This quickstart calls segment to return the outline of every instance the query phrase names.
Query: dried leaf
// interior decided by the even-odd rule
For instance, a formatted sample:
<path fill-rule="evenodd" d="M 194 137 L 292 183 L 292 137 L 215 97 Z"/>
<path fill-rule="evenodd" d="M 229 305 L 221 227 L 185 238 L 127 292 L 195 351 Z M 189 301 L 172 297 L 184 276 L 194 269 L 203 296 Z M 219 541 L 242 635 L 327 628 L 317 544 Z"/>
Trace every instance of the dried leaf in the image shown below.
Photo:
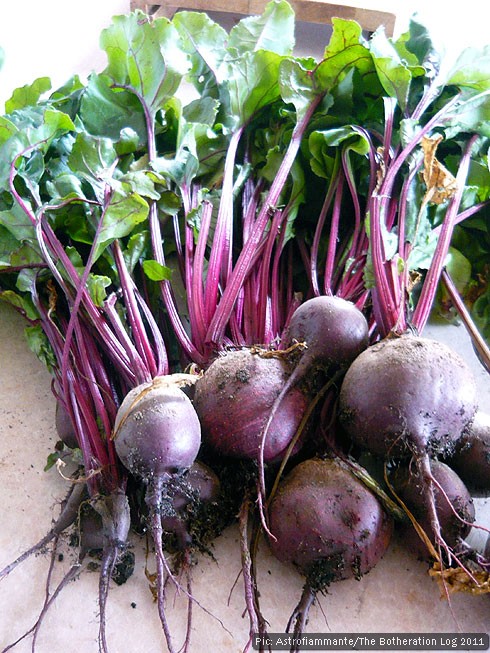
<path fill-rule="evenodd" d="M 422 176 L 427 188 L 426 194 L 424 198 L 424 204 L 429 201 L 436 204 L 440 204 L 453 196 L 457 189 L 456 179 L 439 161 L 436 157 L 436 150 L 443 136 L 439 134 L 433 137 L 426 136 L 422 140 L 422 148 L 424 152 L 424 168 Z"/>

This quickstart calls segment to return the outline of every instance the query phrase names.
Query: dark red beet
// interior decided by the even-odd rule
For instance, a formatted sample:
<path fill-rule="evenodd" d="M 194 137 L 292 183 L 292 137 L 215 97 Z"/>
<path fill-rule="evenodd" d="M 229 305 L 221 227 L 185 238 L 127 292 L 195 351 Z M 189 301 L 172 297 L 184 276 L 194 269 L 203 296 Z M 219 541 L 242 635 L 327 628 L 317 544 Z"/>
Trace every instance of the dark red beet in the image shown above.
<path fill-rule="evenodd" d="M 162 514 L 168 513 L 171 502 L 169 495 L 176 477 L 189 469 L 195 460 L 201 444 L 201 430 L 199 420 L 189 397 L 180 389 L 181 375 L 170 375 L 136 387 L 126 396 L 117 413 L 114 426 L 115 450 L 124 466 L 135 476 L 143 480 L 147 485 L 145 499 L 148 508 L 151 533 L 154 546 L 157 571 L 157 606 L 169 653 L 175 651 L 165 611 L 165 588 L 169 578 L 181 588 L 170 569 L 162 548 Z"/>
<path fill-rule="evenodd" d="M 369 344 L 369 330 L 367 321 L 362 312 L 352 303 L 340 297 L 323 295 L 307 300 L 296 309 L 292 316 L 283 340 L 286 347 L 290 346 L 295 342 L 304 342 L 307 346 L 302 352 L 298 364 L 304 374 L 317 368 L 328 370 L 332 368 L 340 368 L 345 369 Z"/>
<path fill-rule="evenodd" d="M 318 591 L 323 591 L 330 583 L 352 577 L 359 578 L 373 568 L 384 554 L 389 544 L 393 528 L 392 520 L 385 512 L 375 495 L 345 467 L 336 460 L 311 459 L 297 465 L 282 482 L 271 502 L 269 511 L 270 529 L 275 538 L 269 540 L 272 552 L 281 561 L 293 564 L 306 578 L 303 594 L 288 624 L 288 630 L 293 621 L 295 636 L 301 635 L 307 622 L 308 612 Z"/>
<path fill-rule="evenodd" d="M 459 561 L 458 554 L 444 539 L 438 514 L 435 491 L 435 481 L 431 469 L 431 458 L 454 450 L 465 428 L 472 419 L 477 409 L 475 380 L 469 368 L 460 356 L 440 342 L 410 335 L 387 338 L 360 354 L 347 371 L 341 387 L 339 401 L 339 419 L 351 440 L 361 447 L 385 459 L 402 456 L 412 456 L 423 486 L 429 523 L 429 534 L 435 545 L 431 551 L 440 565 Z"/>
<path fill-rule="evenodd" d="M 270 505 L 270 529 L 276 540 L 270 539 L 271 550 L 279 560 L 292 563 L 306 576 L 321 561 L 326 577 L 330 575 L 330 582 L 353 577 L 359 577 L 368 572 L 380 559 L 388 546 L 392 531 L 392 522 L 373 493 L 346 468 L 334 459 L 311 459 L 298 464 L 282 482 Z"/>
<path fill-rule="evenodd" d="M 434 492 L 437 512 L 441 529 L 441 533 L 444 540 L 449 546 L 454 547 L 470 533 L 471 525 L 475 519 L 475 509 L 471 495 L 466 486 L 458 475 L 448 465 L 436 460 L 431 460 L 431 473 L 443 491 L 434 485 Z M 410 511 L 429 538 L 434 540 L 429 515 L 428 497 L 425 488 L 425 479 L 421 478 L 416 468 L 412 469 L 407 465 L 396 469 L 390 477 L 394 490 L 407 506 Z M 412 525 L 407 523 L 400 527 L 405 544 L 420 557 L 428 557 L 428 549 L 416 532 Z"/>
<path fill-rule="evenodd" d="M 473 492 L 481 492 L 486 493 L 490 491 L 490 414 L 478 411 L 471 422 L 465 430 L 452 456 L 447 459 L 448 464 L 454 469 Z"/>
<path fill-rule="evenodd" d="M 194 404 L 201 423 L 203 439 L 217 451 L 226 456 L 258 460 L 261 437 L 272 407 L 288 378 L 289 372 L 286 364 L 281 358 L 267 357 L 246 348 L 229 352 L 215 360 L 196 383 Z M 280 405 L 267 433 L 264 448 L 264 462 L 272 462 L 280 459 L 294 436 L 308 405 L 308 400 L 298 388 L 292 388 Z"/>
<path fill-rule="evenodd" d="M 444 344 L 424 338 L 406 335 L 401 337 L 388 338 L 370 347 L 359 355 L 347 371 L 342 384 L 339 400 L 339 419 L 352 440 L 363 448 L 383 457 L 402 453 L 437 454 L 453 449 L 461 434 L 476 412 L 476 383 L 470 370 L 461 357 Z"/>

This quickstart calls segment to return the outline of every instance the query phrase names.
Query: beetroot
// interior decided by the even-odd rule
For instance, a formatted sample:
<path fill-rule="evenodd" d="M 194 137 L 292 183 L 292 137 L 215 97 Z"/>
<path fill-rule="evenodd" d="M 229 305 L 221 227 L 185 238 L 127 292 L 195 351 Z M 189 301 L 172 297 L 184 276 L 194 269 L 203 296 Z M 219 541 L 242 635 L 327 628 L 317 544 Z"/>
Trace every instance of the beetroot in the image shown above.
<path fill-rule="evenodd" d="M 179 386 L 182 381 L 182 375 L 169 375 L 138 386 L 129 392 L 120 407 L 114 423 L 114 437 L 116 451 L 121 461 L 133 475 L 141 479 L 147 486 L 145 498 L 148 509 L 151 532 L 156 554 L 157 580 L 157 606 L 168 648 L 170 653 L 175 651 L 165 612 L 165 587 L 169 576 L 177 584 L 164 554 L 162 544 L 162 515 L 168 514 L 171 509 L 171 489 L 176 477 L 191 467 L 199 451 L 201 440 L 200 423 L 191 401 Z"/>
<path fill-rule="evenodd" d="M 158 478 L 168 478 L 172 475 L 188 469 L 196 458 L 200 445 L 200 423 L 190 400 L 178 386 L 164 380 L 156 380 L 152 383 L 136 387 L 126 397 L 119 410 L 114 426 L 116 451 L 121 461 L 131 472 L 151 485 L 158 482 Z"/>
<path fill-rule="evenodd" d="M 486 493 L 490 491 L 490 414 L 479 410 L 465 430 L 454 451 L 447 459 L 448 464 L 455 469 L 473 493 Z"/>
<path fill-rule="evenodd" d="M 448 465 L 436 460 L 432 460 L 430 465 L 432 474 L 435 481 L 434 493 L 437 513 L 441 529 L 441 534 L 447 544 L 451 547 L 457 547 L 468 534 L 475 519 L 475 509 L 473 500 L 468 489 L 459 476 Z M 428 498 L 425 489 L 425 481 L 416 470 L 406 465 L 400 465 L 390 476 L 390 480 L 396 493 L 406 505 L 417 522 L 429 538 L 433 540 L 427 502 Z M 400 525 L 404 543 L 421 557 L 427 557 L 427 549 L 411 524 Z"/>
<path fill-rule="evenodd" d="M 340 297 L 325 295 L 320 295 L 307 300 L 294 311 L 283 339 L 286 347 L 290 347 L 294 342 L 305 343 L 306 347 L 302 351 L 297 367 L 298 373 L 302 375 L 314 373 L 318 369 L 329 371 L 339 368 L 344 369 L 369 345 L 369 332 L 367 320 L 361 311 L 351 302 Z"/>
<path fill-rule="evenodd" d="M 302 596 L 288 624 L 288 628 L 295 621 L 294 631 L 296 635 L 301 634 L 307 621 L 308 611 L 318 591 L 322 591 L 333 582 L 353 577 L 358 579 L 375 566 L 387 549 L 392 533 L 393 523 L 373 493 L 342 464 L 336 459 L 309 459 L 297 465 L 281 483 L 271 502 L 269 511 L 271 536 L 269 543 L 273 554 L 281 561 L 292 564 L 307 578 Z"/>
<path fill-rule="evenodd" d="M 225 456 L 258 460 L 260 453 L 261 437 L 272 407 L 288 378 L 289 372 L 286 362 L 279 358 L 264 356 L 249 349 L 242 349 L 229 352 L 215 360 L 196 383 L 194 405 L 201 423 L 203 438 L 214 450 Z M 297 430 L 309 401 L 298 388 L 293 388 L 281 404 L 269 429 L 263 447 L 264 462 L 273 462 L 281 459 Z"/>
<path fill-rule="evenodd" d="M 401 337 L 388 338 L 370 347 L 356 358 L 345 375 L 341 388 L 339 400 L 339 418 L 344 428 L 355 443 L 368 450 L 384 457 L 392 455 L 409 454 L 421 455 L 427 453 L 433 454 L 451 450 L 474 415 L 477 408 L 475 380 L 469 368 L 461 357 L 444 344 L 430 339 L 406 335 Z"/>
<path fill-rule="evenodd" d="M 458 558 L 442 535 L 435 494 L 436 481 L 431 470 L 430 457 L 453 451 L 465 428 L 472 419 L 477 409 L 475 380 L 470 370 L 462 359 L 446 345 L 429 339 L 408 335 L 387 338 L 360 354 L 347 371 L 340 390 L 339 407 L 339 419 L 347 433 L 355 444 L 386 459 L 398 456 L 412 456 L 423 484 L 428 516 L 438 562 L 442 565 L 443 557 L 450 562 L 457 562 Z"/>
<path fill-rule="evenodd" d="M 55 425 L 57 434 L 60 439 L 68 448 L 73 449 L 78 447 L 78 443 L 75 430 L 68 412 L 62 402 L 58 399 L 56 403 L 55 416 Z"/>

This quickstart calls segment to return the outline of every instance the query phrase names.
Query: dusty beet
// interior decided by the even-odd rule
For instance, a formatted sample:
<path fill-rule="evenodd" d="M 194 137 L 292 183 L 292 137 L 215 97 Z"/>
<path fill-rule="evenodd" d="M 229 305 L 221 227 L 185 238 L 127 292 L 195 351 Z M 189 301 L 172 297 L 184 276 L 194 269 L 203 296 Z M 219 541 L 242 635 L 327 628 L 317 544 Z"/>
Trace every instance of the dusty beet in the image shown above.
<path fill-rule="evenodd" d="M 298 374 L 302 375 L 315 373 L 319 371 L 330 372 L 338 368 L 345 369 L 369 344 L 369 330 L 367 320 L 361 311 L 352 303 L 340 297 L 321 295 L 307 300 L 296 309 L 292 316 L 284 337 L 284 345 L 289 348 L 294 342 L 305 343 L 305 348 L 301 352 L 297 365 Z"/>
<path fill-rule="evenodd" d="M 196 383 L 194 404 L 202 426 L 203 438 L 214 450 L 226 456 L 259 460 L 262 434 L 274 402 L 279 395 L 289 376 L 289 370 L 285 361 L 280 358 L 264 356 L 249 349 L 242 349 L 229 352 L 215 360 Z M 293 387 L 279 407 L 268 431 L 263 450 L 264 462 L 274 462 L 281 458 L 295 434 L 308 404 L 308 400 L 298 388 Z"/>
<path fill-rule="evenodd" d="M 311 459 L 298 464 L 281 483 L 269 506 L 270 529 L 274 537 L 268 539 L 272 552 L 281 561 L 293 564 L 306 579 L 303 594 L 289 622 L 288 627 L 294 622 L 294 631 L 297 636 L 302 633 L 307 622 L 308 612 L 318 591 L 323 591 L 333 582 L 353 577 L 359 579 L 373 568 L 385 553 L 392 535 L 393 523 L 373 493 L 342 464 L 336 459 Z"/>
<path fill-rule="evenodd" d="M 339 400 L 339 419 L 350 437 L 358 445 L 383 457 L 404 454 L 437 454 L 453 449 L 464 429 L 472 419 L 477 409 L 477 396 L 475 380 L 469 368 L 461 357 L 444 344 L 430 339 L 406 335 L 401 337 L 388 338 L 370 347 L 358 356 L 347 371 L 341 388 Z"/>
<path fill-rule="evenodd" d="M 174 480 L 193 465 L 200 447 L 201 435 L 200 423 L 191 401 L 179 386 L 184 382 L 181 374 L 158 378 L 134 388 L 125 398 L 119 409 L 114 426 L 114 438 L 116 451 L 121 461 L 134 476 L 140 478 L 146 485 L 145 499 L 148 510 L 150 528 L 154 546 L 157 572 L 156 576 L 157 606 L 168 649 L 171 653 L 175 650 L 165 611 L 165 589 L 169 578 L 180 588 L 170 568 L 163 550 L 162 541 L 163 532 L 162 517 L 172 509 L 171 493 Z M 183 649 L 187 651 L 188 643 L 187 636 Z M 191 602 L 193 597 L 188 592 L 188 597 Z"/>
<path fill-rule="evenodd" d="M 488 493 L 490 489 L 490 414 L 478 410 L 474 417 L 465 430 L 454 452 L 447 459 L 448 464 L 455 469 L 473 493 Z"/>
<path fill-rule="evenodd" d="M 351 440 L 357 445 L 387 460 L 394 457 L 412 457 L 423 486 L 430 529 L 429 535 L 436 546 L 429 549 L 441 566 L 444 561 L 459 564 L 458 555 L 444 539 L 437 507 L 435 491 L 437 484 L 431 469 L 431 458 L 453 452 L 465 428 L 472 419 L 477 409 L 476 382 L 464 360 L 448 347 L 440 342 L 410 335 L 387 338 L 363 352 L 352 364 L 346 374 L 340 390 L 339 407 L 339 419 Z"/>
<path fill-rule="evenodd" d="M 436 483 L 434 493 L 437 513 L 441 529 L 441 534 L 447 544 L 451 547 L 458 547 L 459 543 L 470 533 L 471 525 L 475 520 L 475 508 L 470 492 L 459 476 L 448 465 L 436 460 L 431 460 L 431 471 Z M 390 480 L 397 495 L 402 499 L 421 528 L 428 537 L 433 540 L 429 515 L 428 497 L 425 488 L 425 482 L 416 469 L 406 465 L 397 468 L 390 476 Z M 410 549 L 422 557 L 428 557 L 428 550 L 411 524 L 407 522 L 399 527 L 403 541 Z"/>

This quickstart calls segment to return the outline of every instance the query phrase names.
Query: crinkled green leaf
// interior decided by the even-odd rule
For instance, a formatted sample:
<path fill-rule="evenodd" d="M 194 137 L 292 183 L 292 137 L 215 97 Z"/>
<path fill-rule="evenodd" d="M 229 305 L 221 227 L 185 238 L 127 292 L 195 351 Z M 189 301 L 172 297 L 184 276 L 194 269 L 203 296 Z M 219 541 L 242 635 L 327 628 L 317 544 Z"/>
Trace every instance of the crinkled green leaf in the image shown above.
<path fill-rule="evenodd" d="M 27 319 L 34 320 L 39 319 L 39 315 L 33 304 L 29 295 L 21 295 L 11 290 L 6 290 L 4 291 L 0 291 L 0 300 L 4 301 L 23 313 Z"/>
<path fill-rule="evenodd" d="M 468 48 L 463 51 L 454 64 L 447 80 L 448 85 L 452 84 L 461 87 L 469 87 L 479 92 L 490 90 L 490 44 L 481 49 L 473 48 Z"/>
<path fill-rule="evenodd" d="M 48 150 L 54 139 L 69 131 L 74 130 L 75 126 L 68 114 L 49 108 L 45 109 L 28 107 L 28 108 L 15 114 L 10 115 L 8 119 L 3 119 L 0 124 L 0 187 L 8 188 L 11 165 L 16 165 L 18 174 L 23 174 L 26 163 L 37 149 L 43 154 Z M 20 160 L 23 156 L 24 164 Z"/>
<path fill-rule="evenodd" d="M 115 191 L 110 202 L 104 213 L 101 226 L 99 230 L 94 250 L 94 260 L 96 261 L 106 247 L 117 239 L 128 236 L 134 230 L 136 226 L 143 222 L 147 219 L 149 210 L 148 204 L 142 197 L 135 193 L 121 195 Z"/>
<path fill-rule="evenodd" d="M 143 197 L 157 200 L 160 198 L 160 194 L 156 189 L 152 174 L 146 171 L 140 170 L 136 170 L 134 171 L 130 171 L 121 176 L 118 180 L 120 182 L 127 186 L 131 191 Z"/>
<path fill-rule="evenodd" d="M 423 75 L 425 71 L 423 67 L 409 69 L 405 62 L 401 60 L 396 50 L 390 41 L 386 36 L 383 30 L 377 30 L 372 37 L 370 41 L 370 51 L 377 71 L 378 77 L 387 95 L 396 99 L 403 112 L 406 109 L 408 102 L 411 85 L 412 77 L 416 75 L 419 76 Z"/>
<path fill-rule="evenodd" d="M 135 143 L 139 145 L 145 142 L 146 136 L 143 108 L 141 104 L 134 94 L 128 91 L 116 90 L 112 88 L 112 79 L 104 74 L 97 75 L 93 74 L 90 78 L 81 100 L 80 109 L 80 116 L 87 131 L 92 135 L 110 138 L 116 142 L 121 141 L 121 148 L 125 143 L 127 146 L 129 136 L 133 152 Z"/>
<path fill-rule="evenodd" d="M 21 87 L 14 90 L 10 99 L 6 101 L 5 106 L 6 113 L 9 113 L 20 110 L 28 106 L 36 105 L 40 99 L 42 95 L 51 89 L 51 81 L 49 77 L 40 77 L 30 84 Z"/>
<path fill-rule="evenodd" d="M 187 54 L 191 63 L 191 67 L 188 74 L 189 79 L 203 97 L 209 96 L 217 98 L 219 94 L 218 83 L 223 62 L 228 57 L 228 53 L 226 48 L 228 37 L 226 30 L 210 18 L 206 13 L 200 12 L 178 11 L 173 18 L 173 22 L 182 39 L 182 48 Z"/>
<path fill-rule="evenodd" d="M 449 124 L 445 125 L 445 135 L 446 139 L 455 139 L 460 132 L 474 132 L 479 134 L 486 138 L 490 138 L 490 92 L 481 93 L 476 93 L 471 89 L 462 90 L 461 96 L 461 100 L 451 112 L 451 120 Z"/>
<path fill-rule="evenodd" d="M 323 59 L 315 70 L 314 75 L 319 86 L 325 90 L 330 90 L 333 85 L 337 84 L 352 67 L 356 68 L 361 75 L 373 74 L 375 71 L 371 54 L 362 35 L 362 28 L 356 21 L 337 18 L 332 18 L 333 33 L 325 50 Z"/>
<path fill-rule="evenodd" d="M 353 126 L 347 125 L 346 126 L 327 130 L 315 130 L 310 134 L 308 142 L 308 149 L 310 157 L 310 165 L 313 172 L 318 176 L 323 178 L 330 179 L 337 164 L 337 159 L 334 148 L 339 148 L 342 150 L 350 150 L 362 156 L 367 155 L 370 149 L 370 145 L 365 135 L 358 129 Z"/>
<path fill-rule="evenodd" d="M 87 180 L 93 187 L 100 202 L 102 202 L 106 188 L 106 184 L 110 183 L 113 175 L 113 167 L 117 159 L 117 154 L 111 139 L 104 137 L 96 137 L 84 132 L 79 132 L 68 159 L 68 164 L 74 172 Z"/>
<path fill-rule="evenodd" d="M 0 145 L 4 143 L 9 140 L 12 136 L 18 132 L 18 127 L 10 120 L 4 116 L 0 116 Z"/>
<path fill-rule="evenodd" d="M 111 25 L 101 33 L 100 44 L 107 54 L 108 64 L 104 72 L 111 78 L 114 85 L 134 92 L 147 107 L 154 116 L 175 93 L 179 87 L 183 77 L 189 69 L 189 61 L 181 46 L 179 34 L 174 25 L 166 18 L 149 19 L 142 11 L 135 11 L 128 15 L 115 16 Z"/>
<path fill-rule="evenodd" d="M 49 193 L 51 198 L 50 202 L 58 203 L 62 200 L 66 200 L 79 198 L 82 200 L 86 198 L 82 186 L 82 180 L 74 172 L 68 171 L 56 175 L 51 179 L 46 182 L 46 189 Z"/>
<path fill-rule="evenodd" d="M 331 149 L 329 144 L 324 137 L 324 132 L 315 130 L 310 136 L 308 142 L 309 161 L 312 171 L 318 176 L 327 179 L 331 178 L 335 167 L 337 158 L 335 154 Z"/>
<path fill-rule="evenodd" d="M 274 0 L 266 5 L 262 14 L 255 16 L 249 16 L 239 21 L 230 31 L 228 42 L 228 48 L 233 49 L 239 55 L 248 52 L 261 49 L 271 51 L 281 55 L 291 55 L 295 44 L 295 16 L 291 5 L 283 0 Z"/>
<path fill-rule="evenodd" d="M 30 326 L 25 329 L 25 334 L 27 341 L 29 347 L 41 362 L 46 366 L 49 371 L 54 372 L 56 365 L 56 358 L 47 337 L 39 324 L 35 326 Z"/>
<path fill-rule="evenodd" d="M 228 63 L 227 85 L 229 93 L 230 109 L 238 125 L 243 125 L 263 108 L 280 98 L 279 77 L 279 67 L 283 57 L 273 52 L 260 50 L 252 52 L 246 52 L 241 55 L 238 61 Z"/>
<path fill-rule="evenodd" d="M 313 100 L 320 92 L 317 86 L 315 78 L 310 69 L 303 66 L 303 63 L 294 59 L 285 59 L 281 62 L 279 74 L 279 79 L 281 95 L 285 103 L 291 103 L 295 108 L 298 120 L 302 117 Z"/>
<path fill-rule="evenodd" d="M 132 272 L 142 257 L 144 256 L 149 244 L 149 233 L 145 229 L 144 231 L 140 231 L 132 235 L 128 240 L 127 246 L 123 253 L 126 265 L 129 271 Z"/>
<path fill-rule="evenodd" d="M 62 111 L 47 108 L 43 114 L 43 121 L 41 125 L 31 130 L 26 130 L 27 141 L 29 145 L 44 145 L 45 151 L 52 141 L 52 140 L 63 132 L 75 130 L 75 126 L 70 116 Z"/>
<path fill-rule="evenodd" d="M 0 212 L 0 225 L 4 226 L 6 230 L 11 233 L 18 242 L 24 242 L 22 241 L 32 242 L 36 241 L 35 228 L 25 213 L 18 204 L 14 204 L 11 209 Z M 28 202 L 26 206 L 30 206 Z"/>
<path fill-rule="evenodd" d="M 163 214 L 170 215 L 176 215 L 182 208 L 182 199 L 176 192 L 172 191 L 166 191 L 161 193 L 160 199 L 158 203 L 159 210 L 161 210 Z"/>
<path fill-rule="evenodd" d="M 426 69 L 428 77 L 432 78 L 439 70 L 441 65 L 441 54 L 436 48 L 434 44 L 429 31 L 425 25 L 412 16 L 407 33 L 400 36 L 394 45 L 401 59 L 405 61 L 410 66 L 422 66 Z M 413 61 L 411 54 L 415 57 L 416 61 Z"/>
<path fill-rule="evenodd" d="M 218 101 L 208 97 L 200 101 L 192 102 L 186 106 L 179 117 L 178 139 L 174 156 L 158 157 L 153 164 L 153 169 L 163 175 L 170 177 L 178 186 L 191 184 L 193 180 L 201 169 L 201 160 L 205 158 L 210 166 L 210 154 L 215 146 L 214 142 L 217 138 L 216 134 L 211 127 L 214 122 L 218 108 Z"/>
<path fill-rule="evenodd" d="M 210 127 L 214 126 L 219 107 L 219 103 L 217 100 L 210 97 L 205 97 L 191 101 L 183 107 L 182 116 L 187 124 L 191 123 L 204 125 Z"/>
<path fill-rule="evenodd" d="M 34 242 L 28 243 L 24 242 L 20 243 L 7 230 L 0 226 L 0 269 L 13 268 L 20 268 L 25 266 L 40 265 L 44 263 L 39 250 Z"/>
<path fill-rule="evenodd" d="M 109 277 L 90 273 L 87 278 L 87 288 L 92 299 L 97 306 L 102 306 L 107 296 L 107 292 L 106 290 L 111 284 L 111 280 Z"/>
<path fill-rule="evenodd" d="M 372 57 L 363 39 L 361 26 L 354 21 L 336 18 L 332 20 L 333 30 L 330 41 L 325 50 L 323 59 L 313 69 L 298 59 L 286 59 L 281 64 L 280 76 L 281 92 L 284 101 L 295 105 L 298 121 L 316 96 L 329 96 L 330 92 L 336 86 L 355 68 L 361 76 L 375 75 L 375 70 Z M 324 110 L 328 107 L 324 103 Z M 329 100 L 330 106 L 333 101 Z"/>

